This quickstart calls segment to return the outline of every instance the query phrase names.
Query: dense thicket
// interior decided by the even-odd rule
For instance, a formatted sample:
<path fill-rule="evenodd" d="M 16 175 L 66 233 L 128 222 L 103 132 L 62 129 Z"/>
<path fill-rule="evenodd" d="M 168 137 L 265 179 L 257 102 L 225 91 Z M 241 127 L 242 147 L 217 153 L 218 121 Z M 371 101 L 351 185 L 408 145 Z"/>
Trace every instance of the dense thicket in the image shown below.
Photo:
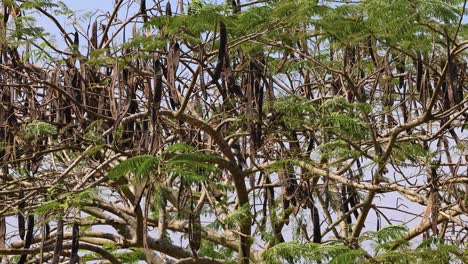
<path fill-rule="evenodd" d="M 0 9 L 0 253 L 4 262 L 25 263 L 99 261 L 114 263 L 218 263 L 227 262 L 250 263 L 408 263 L 427 261 L 434 263 L 465 262 L 468 210 L 468 146 L 467 141 L 468 97 L 466 0 L 413 0 L 314 1 L 310 0 L 254 1 L 226 1 L 223 5 L 196 0 L 188 2 L 116 0 L 109 12 L 80 13 L 68 9 L 63 3 L 49 0 L 1 0 Z"/>

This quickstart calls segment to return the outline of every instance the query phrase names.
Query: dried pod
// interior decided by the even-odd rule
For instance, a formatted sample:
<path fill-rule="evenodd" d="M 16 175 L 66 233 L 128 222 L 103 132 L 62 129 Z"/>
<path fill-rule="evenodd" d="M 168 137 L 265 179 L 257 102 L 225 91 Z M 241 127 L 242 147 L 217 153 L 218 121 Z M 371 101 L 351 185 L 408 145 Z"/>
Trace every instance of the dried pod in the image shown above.
<path fill-rule="evenodd" d="M 63 219 L 60 217 L 57 221 L 57 227 L 56 238 L 53 256 L 52 260 L 52 264 L 56 264 L 60 263 L 60 257 L 62 253 L 63 245 Z"/>
<path fill-rule="evenodd" d="M 21 201 L 24 197 L 24 191 L 22 190 L 19 191 L 19 195 L 18 199 L 22 202 L 20 202 L 18 206 L 19 212 L 17 216 L 18 217 L 18 221 L 19 235 L 22 241 L 23 239 L 24 241 L 26 230 L 25 224 L 25 219 L 22 213 L 23 208 L 24 210 L 25 205 L 24 201 Z"/>
<path fill-rule="evenodd" d="M 162 97 L 163 88 L 162 83 L 162 77 L 163 75 L 162 66 L 159 60 L 160 59 L 155 59 L 153 64 L 154 76 L 154 89 L 153 93 L 152 110 L 151 115 L 153 124 L 156 124 L 157 118 L 157 111 L 159 110 Z"/>
<path fill-rule="evenodd" d="M 146 12 L 146 0 L 141 0 L 140 9 L 140 13 L 143 17 L 143 21 L 146 23 L 148 20 L 148 16 Z"/>
<path fill-rule="evenodd" d="M 418 56 L 416 63 L 416 83 L 417 91 L 420 93 L 422 93 L 422 88 L 423 70 L 423 65 L 422 60 L 420 56 Z"/>
<path fill-rule="evenodd" d="M 201 244 L 202 234 L 202 227 L 201 223 L 200 214 L 196 212 L 194 212 L 190 214 L 189 225 L 189 241 L 190 247 L 195 257 L 196 255 L 197 257 L 197 253 L 200 248 Z"/>
<path fill-rule="evenodd" d="M 169 87 L 169 91 L 170 101 L 171 105 L 174 110 L 180 106 L 180 102 L 177 91 L 175 85 L 175 80 L 180 58 L 180 52 L 181 52 L 179 44 L 176 42 L 172 44 L 171 44 L 168 55 L 167 60 L 167 78 Z"/>
<path fill-rule="evenodd" d="M 311 203 L 311 214 L 313 225 L 313 242 L 316 243 L 321 243 L 322 238 L 321 233 L 320 220 L 320 216 L 318 210 L 312 202 Z"/>
<path fill-rule="evenodd" d="M 29 215 L 28 218 L 28 225 L 24 243 L 24 249 L 29 249 L 32 243 L 34 227 L 34 215 Z M 27 254 L 22 254 L 18 263 L 19 264 L 23 264 L 25 263 L 27 258 Z"/>
<path fill-rule="evenodd" d="M 3 5 L 3 21 L 4 25 L 6 25 L 8 21 L 10 13 L 9 12 L 7 5 Z"/>
<path fill-rule="evenodd" d="M 73 45 L 74 44 L 76 49 L 80 48 L 79 47 L 79 33 L 76 31 L 75 30 L 74 37 L 74 41 Z"/>
<path fill-rule="evenodd" d="M 92 30 L 90 42 L 91 42 L 91 47 L 92 49 L 96 49 L 98 44 L 97 41 L 98 43 L 97 37 L 98 39 L 97 32 L 98 28 L 97 27 L 97 21 L 94 21 L 93 25 L 92 26 Z"/>
<path fill-rule="evenodd" d="M 170 1 L 168 1 L 166 5 L 166 16 L 172 16 L 172 13 Z"/>
<path fill-rule="evenodd" d="M 72 232 L 72 237 L 71 254 L 69 262 L 71 264 L 75 264 L 79 263 L 79 257 L 78 255 L 80 235 L 79 234 L 79 224 L 76 222 L 73 223 Z"/>
<path fill-rule="evenodd" d="M 181 218 L 185 218 L 187 216 L 183 214 L 185 208 L 191 196 L 191 188 L 181 181 L 179 187 L 178 195 L 177 204 L 178 213 Z"/>
<path fill-rule="evenodd" d="M 220 41 L 218 53 L 218 59 L 213 76 L 212 83 L 215 83 L 220 78 L 224 63 L 226 55 L 227 49 L 227 33 L 225 24 L 222 22 L 220 22 Z"/>

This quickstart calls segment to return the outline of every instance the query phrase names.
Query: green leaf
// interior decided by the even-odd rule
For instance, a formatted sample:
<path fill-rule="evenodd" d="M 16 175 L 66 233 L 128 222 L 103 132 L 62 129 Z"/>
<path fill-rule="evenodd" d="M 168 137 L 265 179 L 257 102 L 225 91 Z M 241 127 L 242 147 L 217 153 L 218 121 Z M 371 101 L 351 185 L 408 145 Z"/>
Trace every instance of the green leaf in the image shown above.
<path fill-rule="evenodd" d="M 136 248 L 131 248 L 132 251 L 122 252 L 117 253 L 113 253 L 114 256 L 123 263 L 134 264 L 139 263 L 140 259 L 144 259 L 145 255 L 142 249 Z"/>
<path fill-rule="evenodd" d="M 115 180 L 128 175 L 128 174 L 132 173 L 140 178 L 147 175 L 154 170 L 157 165 L 161 161 L 158 157 L 147 155 L 140 155 L 133 157 L 129 158 L 123 161 L 113 168 L 108 174 L 109 179 Z"/>
<path fill-rule="evenodd" d="M 251 218 L 250 205 L 248 204 L 243 205 L 245 206 L 240 207 L 235 210 L 228 216 L 225 218 L 224 223 L 228 226 L 232 227 L 239 226 L 247 220 Z"/>
<path fill-rule="evenodd" d="M 57 7 L 58 5 L 55 1 L 49 0 L 26 0 L 28 1 L 24 1 L 20 6 L 22 9 L 26 9 L 43 8 L 45 9 L 53 7 Z"/>
<path fill-rule="evenodd" d="M 181 143 L 177 143 L 169 146 L 165 149 L 164 153 L 188 153 L 193 151 L 194 149 L 195 148 L 191 146 L 186 144 Z"/>
<path fill-rule="evenodd" d="M 41 136 L 48 136 L 57 134 L 57 128 L 54 126 L 48 123 L 41 121 L 35 120 L 28 124 L 27 125 L 25 130 L 25 135 L 27 139 L 36 139 L 40 137 Z"/>
<path fill-rule="evenodd" d="M 35 214 L 39 216 L 42 216 L 46 214 L 47 213 L 52 213 L 60 209 L 61 208 L 66 208 L 66 205 L 55 201 L 48 201 L 50 202 L 46 202 L 38 206 L 34 211 Z"/>

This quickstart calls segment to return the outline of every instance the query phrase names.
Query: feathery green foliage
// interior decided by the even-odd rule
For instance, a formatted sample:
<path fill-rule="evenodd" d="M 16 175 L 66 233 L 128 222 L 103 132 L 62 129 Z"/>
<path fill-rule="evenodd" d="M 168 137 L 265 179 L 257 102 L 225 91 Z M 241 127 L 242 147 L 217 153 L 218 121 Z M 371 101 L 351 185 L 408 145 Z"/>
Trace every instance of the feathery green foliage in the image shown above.
<path fill-rule="evenodd" d="M 54 126 L 48 123 L 41 121 L 36 120 L 26 125 L 25 133 L 25 137 L 28 139 L 37 139 L 41 136 L 48 136 L 57 134 L 57 128 Z"/>
<path fill-rule="evenodd" d="M 144 258 L 145 255 L 142 249 L 138 248 L 130 248 L 131 251 L 125 252 L 118 252 L 112 253 L 115 257 L 123 263 L 125 263 L 134 264 L 139 263 L 140 260 Z"/>
<path fill-rule="evenodd" d="M 104 121 L 100 119 L 92 122 L 87 126 L 85 130 L 84 139 L 95 144 L 101 144 L 104 140 L 102 136 L 102 134 L 107 127 Z"/>
<path fill-rule="evenodd" d="M 289 263 L 324 263 L 346 264 L 357 263 L 417 263 L 463 263 L 467 259 L 465 251 L 453 245 L 445 245 L 439 240 L 430 239 L 426 240 L 420 245 L 414 249 L 407 247 L 401 247 L 397 249 L 392 249 L 395 243 L 399 243 L 403 235 L 407 232 L 407 228 L 403 226 L 388 226 L 376 232 L 368 232 L 361 237 L 361 243 L 367 241 L 373 241 L 378 245 L 374 256 L 368 256 L 363 249 L 352 249 L 340 243 L 325 244 L 303 243 L 296 241 L 285 242 L 276 245 L 264 252 L 263 259 L 268 263 L 283 263 L 286 261 Z"/>
<path fill-rule="evenodd" d="M 225 224 L 229 227 L 233 228 L 240 225 L 250 218 L 250 209 L 248 204 L 241 207 L 240 207 L 235 210 L 224 220 L 224 224 Z"/>
<path fill-rule="evenodd" d="M 314 105 L 310 102 L 301 97 L 295 96 L 287 96 L 274 101 L 273 105 L 272 110 L 277 113 L 280 122 L 284 123 L 287 129 L 296 129 L 305 125 L 310 125 L 314 122 L 313 120 L 318 117 L 319 114 Z"/>
<path fill-rule="evenodd" d="M 56 201 L 51 201 L 43 203 L 35 209 L 34 214 L 40 216 L 50 213 L 53 213 L 57 211 L 55 210 L 60 210 L 61 208 L 65 208 L 65 205 Z"/>
<path fill-rule="evenodd" d="M 317 160 L 324 159 L 329 160 L 343 158 L 352 158 L 357 156 L 360 154 L 355 150 L 351 149 L 349 145 L 346 141 L 340 139 L 338 140 L 332 141 L 322 144 L 319 146 L 317 148 L 313 153 L 317 153 L 320 155 L 320 159 Z"/>
<path fill-rule="evenodd" d="M 206 240 L 203 240 L 200 249 L 200 253 L 207 257 L 213 258 L 216 259 L 222 259 L 226 261 L 228 263 L 235 263 L 233 256 L 234 255 L 232 251 L 223 247 L 221 247 L 214 243 Z"/>
<path fill-rule="evenodd" d="M 396 225 L 394 226 L 389 226 L 385 227 L 378 231 L 374 232 L 367 232 L 367 234 L 363 234 L 363 239 L 368 238 L 375 243 L 376 249 L 375 247 L 376 253 L 383 251 L 387 251 L 393 248 L 396 243 L 401 243 L 401 240 L 408 230 L 405 226 Z"/>
<path fill-rule="evenodd" d="M 42 8 L 47 8 L 56 7 L 60 5 L 54 2 L 56 1 L 48 0 L 28 0 L 21 3 L 20 7 L 25 9 Z"/>
<path fill-rule="evenodd" d="M 123 161 L 113 168 L 108 174 L 109 179 L 118 179 L 122 177 L 126 176 L 131 173 L 133 173 L 135 177 L 139 180 L 141 180 L 150 173 L 155 171 L 161 160 L 157 157 L 148 155 L 141 155 L 139 156 L 135 156 L 127 159 Z"/>
<path fill-rule="evenodd" d="M 397 161 L 405 162 L 406 160 L 413 161 L 417 159 L 424 161 L 432 159 L 430 158 L 435 158 L 435 154 L 433 151 L 429 151 L 425 149 L 418 144 L 413 142 L 403 142 L 396 144 L 396 145 L 392 154 L 392 157 Z"/>
<path fill-rule="evenodd" d="M 305 126 L 308 127 L 319 128 L 320 130 L 332 133 L 339 137 L 354 140 L 360 140 L 368 137 L 368 131 L 367 124 L 363 122 L 361 117 L 367 109 L 364 104 L 351 104 L 341 97 L 335 97 L 325 100 L 320 104 L 307 100 L 301 97 L 292 96 L 278 99 L 274 103 L 272 109 L 279 117 L 278 120 L 273 120 L 284 124 L 289 129 L 297 129 Z"/>
<path fill-rule="evenodd" d="M 338 244 L 323 245 L 311 243 L 300 243 L 296 241 L 291 241 L 278 244 L 269 249 L 263 254 L 263 258 L 269 263 L 284 263 L 285 260 L 289 263 L 323 263 L 323 262 L 336 264 L 353 263 L 365 263 L 363 256 L 364 251 L 361 249 L 353 250 L 344 245 Z"/>
<path fill-rule="evenodd" d="M 121 162 L 110 171 L 108 175 L 109 179 L 117 179 L 132 173 L 139 182 L 151 174 L 155 175 L 161 173 L 172 174 L 172 177 L 179 177 L 185 182 L 190 184 L 191 183 L 207 180 L 210 175 L 218 170 L 212 161 L 216 157 L 207 154 L 196 152 L 192 146 L 178 143 L 170 146 L 165 150 L 161 157 L 146 155 L 135 156 Z"/>

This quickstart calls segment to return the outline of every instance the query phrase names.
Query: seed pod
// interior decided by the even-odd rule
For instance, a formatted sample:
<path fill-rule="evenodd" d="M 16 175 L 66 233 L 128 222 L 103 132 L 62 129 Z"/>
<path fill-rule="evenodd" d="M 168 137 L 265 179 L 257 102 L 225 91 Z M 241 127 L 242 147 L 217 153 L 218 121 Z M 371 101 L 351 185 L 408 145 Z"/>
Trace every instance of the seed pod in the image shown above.
<path fill-rule="evenodd" d="M 172 13 L 170 1 L 168 1 L 166 5 L 166 16 L 172 16 Z"/>
<path fill-rule="evenodd" d="M 107 33 L 105 34 L 104 34 L 102 38 L 101 45 L 102 45 L 108 41 L 108 37 Z M 104 32 L 105 32 L 106 26 L 107 25 L 101 24 L 101 28 L 103 31 Z"/>
<path fill-rule="evenodd" d="M 9 12 L 7 5 L 4 4 L 3 7 L 3 24 L 6 25 L 8 21 L 10 13 Z"/>
<path fill-rule="evenodd" d="M 77 31 L 75 31 L 74 36 L 74 43 L 73 43 L 75 47 L 75 49 L 78 49 L 79 47 L 79 35 Z"/>
<path fill-rule="evenodd" d="M 50 226 L 47 222 L 45 225 L 45 235 L 46 239 L 49 239 L 50 237 Z"/>
<path fill-rule="evenodd" d="M 63 246 L 63 219 L 60 217 L 57 221 L 57 226 L 56 239 L 55 243 L 54 252 L 52 260 L 52 264 L 56 264 L 60 263 L 60 257 L 62 252 Z"/>
<path fill-rule="evenodd" d="M 24 241 L 25 235 L 25 220 L 23 215 L 21 214 L 23 213 L 18 213 L 18 221 L 19 235 L 22 241 L 23 239 Z"/>
<path fill-rule="evenodd" d="M 140 13 L 143 17 L 144 22 L 146 23 L 148 19 L 148 17 L 146 11 L 146 0 L 141 0 L 140 11 Z"/>
<path fill-rule="evenodd" d="M 235 14 L 240 12 L 241 10 L 240 4 L 237 0 L 237 3 L 236 0 L 231 0 L 231 4 L 233 9 L 233 13 Z"/>
<path fill-rule="evenodd" d="M 311 213 L 313 225 L 313 242 L 316 243 L 321 243 L 322 236 L 321 235 L 320 220 L 320 216 L 318 210 L 312 202 L 311 211 Z"/>
<path fill-rule="evenodd" d="M 25 226 L 25 219 L 22 213 L 23 208 L 24 210 L 25 205 L 24 201 L 21 201 L 24 197 L 24 192 L 25 191 L 21 190 L 19 192 L 19 197 L 18 197 L 21 202 L 20 202 L 18 206 L 19 212 L 17 216 L 18 216 L 18 221 L 19 235 L 22 241 L 23 239 L 24 241 L 26 229 Z"/>
<path fill-rule="evenodd" d="M 24 244 L 24 249 L 29 249 L 32 243 L 34 227 L 34 215 L 29 215 L 28 218 L 28 225 L 25 239 Z M 27 258 L 27 254 L 23 254 L 25 255 L 21 255 L 20 259 L 18 262 L 18 264 L 23 264 L 25 263 Z"/>
<path fill-rule="evenodd" d="M 79 224 L 76 222 L 73 223 L 72 232 L 72 239 L 71 254 L 69 262 L 71 264 L 75 264 L 79 263 L 79 258 L 78 254 L 79 246 Z"/>
<path fill-rule="evenodd" d="M 201 244 L 202 226 L 201 225 L 200 214 L 197 212 L 192 212 L 190 216 L 189 225 L 189 241 L 190 247 L 195 257 L 196 256 Z"/>
<path fill-rule="evenodd" d="M 398 59 L 397 72 L 401 75 L 405 72 L 405 63 L 404 59 Z M 404 84 L 404 76 L 400 76 L 399 77 L 399 87 L 400 89 L 403 88 Z"/>
<path fill-rule="evenodd" d="M 178 197 L 177 202 L 177 206 L 179 217 L 184 218 L 188 215 L 183 214 L 185 208 L 189 199 L 191 196 L 191 188 L 181 181 L 179 187 Z"/>
<path fill-rule="evenodd" d="M 98 20 L 94 21 L 92 28 L 92 32 L 90 41 L 91 43 L 91 47 L 92 49 L 96 49 L 98 44 L 97 37 L 98 39 L 97 32 L 97 21 Z"/>
<path fill-rule="evenodd" d="M 177 109 L 180 105 L 180 101 L 178 95 L 175 84 L 177 70 L 179 65 L 181 49 L 180 50 L 180 45 L 176 42 L 172 44 L 171 44 L 167 58 L 167 77 L 169 89 L 169 93 L 171 106 L 173 110 Z"/>
<path fill-rule="evenodd" d="M 224 63 L 227 50 L 227 33 L 225 24 L 222 22 L 220 22 L 220 41 L 218 53 L 218 59 L 213 76 L 212 84 L 213 83 L 214 83 L 220 78 Z"/>
<path fill-rule="evenodd" d="M 422 85 L 423 69 L 423 65 L 422 60 L 420 56 L 418 56 L 416 63 L 416 83 L 417 91 L 420 93 L 422 93 Z"/>
<path fill-rule="evenodd" d="M 231 68 L 229 57 L 229 53 L 226 46 L 226 50 L 222 69 L 223 75 L 223 84 L 225 83 L 227 89 L 231 96 L 235 95 L 236 96 L 243 99 L 244 97 L 240 86 L 235 82 L 235 78 Z"/>
<path fill-rule="evenodd" d="M 447 82 L 448 90 L 447 89 L 450 104 L 450 108 L 456 105 L 462 101 L 463 99 L 463 87 L 464 86 L 460 85 L 459 78 L 459 73 L 458 68 L 457 61 L 449 57 L 448 62 L 448 69 L 446 77 L 447 78 Z"/>
<path fill-rule="evenodd" d="M 263 103 L 264 89 L 263 85 L 260 85 L 260 80 L 257 80 L 257 82 L 255 94 L 256 100 L 257 111 L 256 130 L 256 141 L 255 143 L 257 144 L 256 149 L 260 148 L 263 144 L 263 140 L 262 135 L 263 135 L 262 131 L 263 111 Z"/>
<path fill-rule="evenodd" d="M 349 203 L 350 199 L 351 199 L 347 189 L 346 186 L 342 186 L 341 189 L 342 203 L 341 207 L 342 207 L 343 214 L 347 214 L 349 211 L 350 207 Z M 346 220 L 347 224 L 351 225 L 352 224 L 352 220 L 351 215 L 346 216 Z"/>
<path fill-rule="evenodd" d="M 161 64 L 159 60 L 160 59 L 155 59 L 153 64 L 154 76 L 154 88 L 153 95 L 152 110 L 151 115 L 153 124 L 156 124 L 157 120 L 157 111 L 159 110 L 162 97 L 163 88 L 162 85 L 162 79 L 163 73 Z"/>

